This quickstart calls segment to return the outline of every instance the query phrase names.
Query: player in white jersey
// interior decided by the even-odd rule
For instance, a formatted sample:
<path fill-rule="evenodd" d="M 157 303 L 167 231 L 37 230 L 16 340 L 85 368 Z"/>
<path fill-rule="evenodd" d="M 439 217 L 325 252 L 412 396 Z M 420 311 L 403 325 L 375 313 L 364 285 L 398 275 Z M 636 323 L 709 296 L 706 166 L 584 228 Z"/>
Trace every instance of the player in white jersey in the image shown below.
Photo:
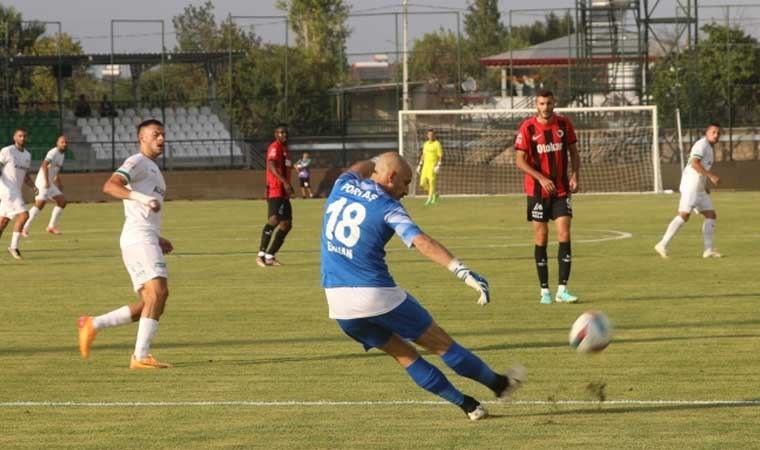
<path fill-rule="evenodd" d="M 720 125 L 716 123 L 710 123 L 705 130 L 705 135 L 692 146 L 688 162 L 683 172 L 679 189 L 681 195 L 678 209 L 678 213 L 668 226 L 663 238 L 654 247 L 656 252 L 666 259 L 668 255 L 668 245 L 675 235 L 688 220 L 692 211 L 695 210 L 705 217 L 702 229 L 704 246 L 702 258 L 720 258 L 722 255 L 714 249 L 713 244 L 714 229 L 717 216 L 709 196 L 708 179 L 714 186 L 719 184 L 720 178 L 710 170 L 714 161 L 714 146 L 720 139 Z"/>
<path fill-rule="evenodd" d="M 49 222 L 46 231 L 55 235 L 60 235 L 61 233 L 57 228 L 57 223 L 66 205 L 66 199 L 63 193 L 63 186 L 60 175 L 60 171 L 63 165 L 68 144 L 67 138 L 62 135 L 57 139 L 56 146 L 49 151 L 42 163 L 35 180 L 35 185 L 37 192 L 35 199 L 35 205 L 29 210 L 29 218 L 26 222 L 22 231 L 23 236 L 28 237 L 30 226 L 36 217 L 44 207 L 47 201 L 52 200 L 56 202 L 56 206 L 53 211 Z"/>
<path fill-rule="evenodd" d="M 14 144 L 0 150 L 0 237 L 11 219 L 16 218 L 11 241 L 8 251 L 16 260 L 22 259 L 19 247 L 19 242 L 23 227 L 29 216 L 22 195 L 22 184 L 26 183 L 29 187 L 35 187 L 28 173 L 31 162 L 31 155 L 25 148 L 27 133 L 25 129 L 19 128 L 14 131 L 13 138 Z"/>
<path fill-rule="evenodd" d="M 168 274 L 163 255 L 173 251 L 171 242 L 160 236 L 163 204 L 166 187 L 164 179 L 155 161 L 163 152 L 165 135 L 162 123 L 152 119 L 143 122 L 137 126 L 140 152 L 127 158 L 121 166 L 104 184 L 103 192 L 115 198 L 123 200 L 125 215 L 125 221 L 120 240 L 123 261 L 132 280 L 133 287 L 139 298 L 138 302 L 124 306 L 100 316 L 83 316 L 79 318 L 79 347 L 82 358 L 88 358 L 91 345 L 98 330 L 109 327 L 123 325 L 139 320 L 135 349 L 129 364 L 129 369 L 163 369 L 171 366 L 158 362 L 149 352 L 151 343 L 158 329 L 159 319 L 163 312 L 168 295 Z"/>

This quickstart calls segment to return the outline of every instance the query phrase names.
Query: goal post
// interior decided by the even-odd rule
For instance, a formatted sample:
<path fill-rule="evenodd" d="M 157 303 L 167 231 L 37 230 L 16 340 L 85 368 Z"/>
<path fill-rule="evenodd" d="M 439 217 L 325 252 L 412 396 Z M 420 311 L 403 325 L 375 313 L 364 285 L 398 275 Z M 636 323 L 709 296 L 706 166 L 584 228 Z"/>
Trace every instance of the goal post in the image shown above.
<path fill-rule="evenodd" d="M 521 121 L 537 114 L 535 109 L 463 109 L 459 110 L 399 110 L 398 133 L 399 153 L 415 168 L 428 130 L 434 128 L 443 148 L 443 162 L 437 182 L 437 190 L 443 195 L 480 195 L 522 193 L 524 175 L 515 165 L 514 139 Z M 570 119 L 576 131 L 581 164 L 580 191 L 587 193 L 621 193 L 662 192 L 662 182 L 656 106 L 628 106 L 624 107 L 556 108 L 555 112 Z M 410 193 L 416 194 L 416 179 Z"/>

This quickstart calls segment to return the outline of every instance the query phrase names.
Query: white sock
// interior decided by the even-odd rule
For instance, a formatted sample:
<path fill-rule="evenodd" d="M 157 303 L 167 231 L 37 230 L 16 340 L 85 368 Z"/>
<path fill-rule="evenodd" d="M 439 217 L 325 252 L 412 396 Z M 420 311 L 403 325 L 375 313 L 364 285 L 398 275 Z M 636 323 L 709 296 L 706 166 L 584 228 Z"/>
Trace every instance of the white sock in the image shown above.
<path fill-rule="evenodd" d="M 157 320 L 145 317 L 141 317 L 139 321 L 138 331 L 135 346 L 134 355 L 137 360 L 143 359 L 147 357 L 149 353 L 151 343 L 155 335 L 156 335 L 159 323 Z"/>
<path fill-rule="evenodd" d="M 23 228 L 26 230 L 30 229 L 31 224 L 38 214 L 40 213 L 40 209 L 39 209 L 35 206 L 33 206 L 29 211 L 29 216 Z"/>
<path fill-rule="evenodd" d="M 540 289 L 541 295 L 547 294 L 550 294 L 550 290 L 547 288 L 542 288 Z"/>
<path fill-rule="evenodd" d="M 92 323 L 95 330 L 99 330 L 103 328 L 113 327 L 127 324 L 132 322 L 132 316 L 129 307 L 125 305 L 117 309 L 102 315 L 93 318 L 93 322 Z"/>
<path fill-rule="evenodd" d="M 566 285 L 558 285 L 557 290 L 557 294 L 560 294 L 566 291 Z"/>
<path fill-rule="evenodd" d="M 667 247 L 672 239 L 679 230 L 685 223 L 684 219 L 678 214 L 670 223 L 667 228 L 665 233 L 660 243 L 665 247 Z"/>
<path fill-rule="evenodd" d="M 267 260 L 272 260 L 274 257 L 274 255 L 267 253 L 265 253 L 264 258 Z"/>
<path fill-rule="evenodd" d="M 21 233 L 19 232 L 14 231 L 12 234 L 11 245 L 10 243 L 10 248 L 14 249 L 18 249 L 18 246 L 21 235 Z"/>
<path fill-rule="evenodd" d="M 716 220 L 707 218 L 704 221 L 702 229 L 704 244 L 704 250 L 713 249 L 713 238 Z"/>
<path fill-rule="evenodd" d="M 48 227 L 56 227 L 58 221 L 63 211 L 63 208 L 56 206 L 53 210 L 50 221 L 48 225 Z"/>

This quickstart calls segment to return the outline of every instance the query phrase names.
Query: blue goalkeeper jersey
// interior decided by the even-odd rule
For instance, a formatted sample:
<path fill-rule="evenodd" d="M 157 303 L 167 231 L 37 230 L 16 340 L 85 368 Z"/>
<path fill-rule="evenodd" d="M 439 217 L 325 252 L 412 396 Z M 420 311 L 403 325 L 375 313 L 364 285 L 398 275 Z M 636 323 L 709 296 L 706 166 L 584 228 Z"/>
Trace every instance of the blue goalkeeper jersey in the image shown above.
<path fill-rule="evenodd" d="M 362 180 L 357 173 L 349 171 L 342 174 L 335 183 L 326 203 L 321 236 L 321 262 L 322 284 L 323 288 L 350 287 L 394 287 L 396 284 L 390 274 L 385 259 L 385 246 L 395 232 L 407 246 L 411 248 L 413 239 L 422 233 L 400 202 L 389 195 L 376 183 L 368 179 Z"/>

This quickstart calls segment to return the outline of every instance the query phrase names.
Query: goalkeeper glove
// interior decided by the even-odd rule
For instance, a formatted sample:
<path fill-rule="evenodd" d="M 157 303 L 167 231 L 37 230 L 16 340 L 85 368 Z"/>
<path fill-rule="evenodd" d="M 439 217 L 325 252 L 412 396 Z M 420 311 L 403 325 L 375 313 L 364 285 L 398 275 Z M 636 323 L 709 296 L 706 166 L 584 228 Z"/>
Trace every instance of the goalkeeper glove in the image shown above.
<path fill-rule="evenodd" d="M 484 306 L 490 302 L 490 293 L 488 281 L 483 277 L 472 271 L 466 266 L 461 263 L 456 259 L 453 259 L 448 265 L 448 269 L 468 285 L 480 293 L 477 303 Z"/>
<path fill-rule="evenodd" d="M 441 165 L 442 164 L 438 163 L 434 166 L 433 172 L 437 174 L 439 172 Z"/>
<path fill-rule="evenodd" d="M 422 167 L 422 163 L 419 163 L 416 169 L 416 173 L 419 175 L 421 173 Z"/>

